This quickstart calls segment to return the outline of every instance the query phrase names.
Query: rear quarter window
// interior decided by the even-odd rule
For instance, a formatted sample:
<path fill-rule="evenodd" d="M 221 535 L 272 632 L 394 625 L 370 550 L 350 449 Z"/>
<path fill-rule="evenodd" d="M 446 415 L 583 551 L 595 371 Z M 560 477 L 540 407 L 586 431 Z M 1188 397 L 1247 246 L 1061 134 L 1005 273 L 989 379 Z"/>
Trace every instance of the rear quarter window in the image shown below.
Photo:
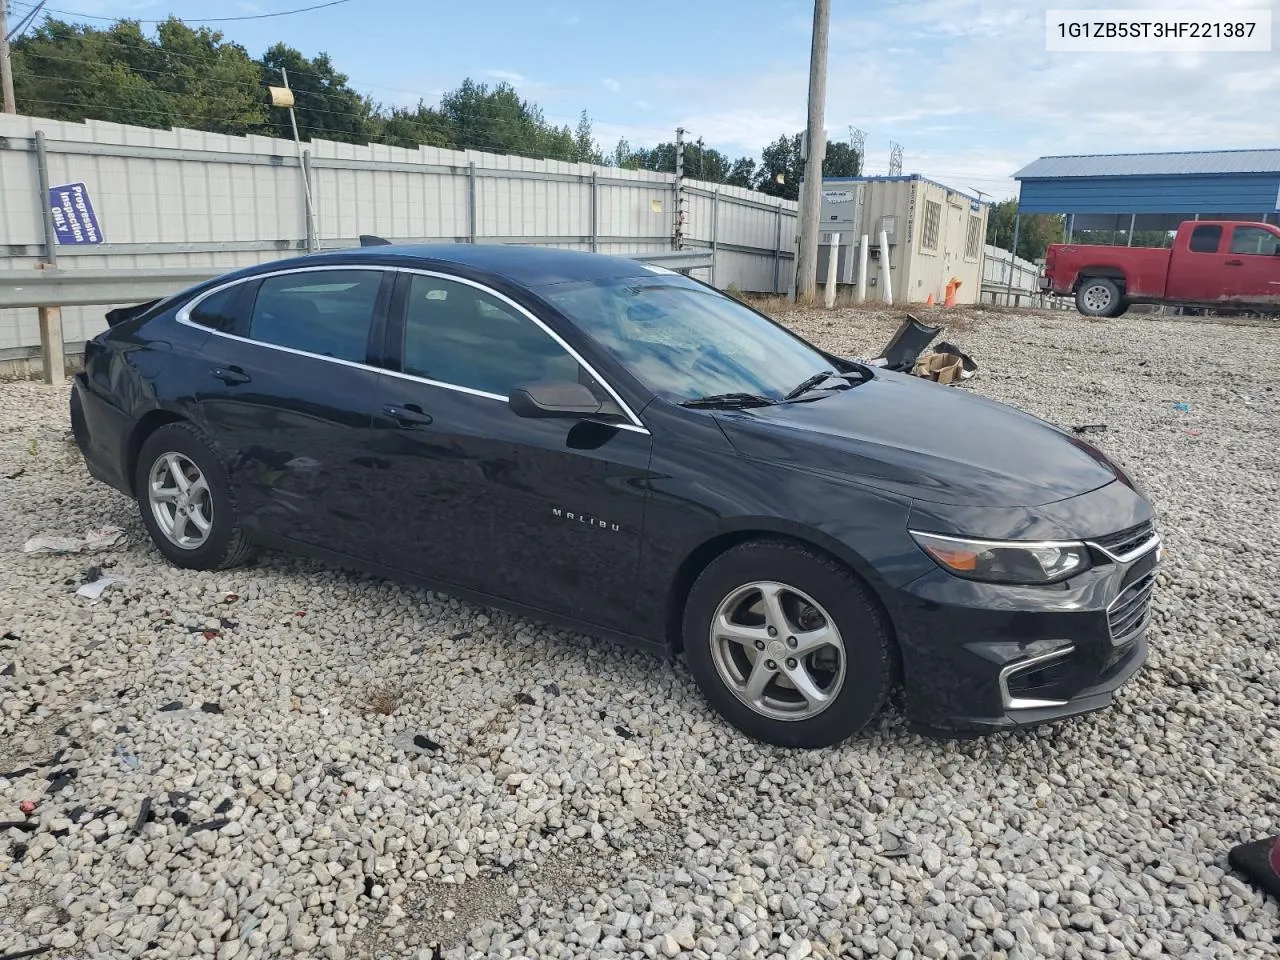
<path fill-rule="evenodd" d="M 213 294 L 200 301 L 189 313 L 188 317 L 192 322 L 204 327 L 225 332 L 234 328 L 241 313 L 238 308 L 244 289 L 240 283 Z"/>

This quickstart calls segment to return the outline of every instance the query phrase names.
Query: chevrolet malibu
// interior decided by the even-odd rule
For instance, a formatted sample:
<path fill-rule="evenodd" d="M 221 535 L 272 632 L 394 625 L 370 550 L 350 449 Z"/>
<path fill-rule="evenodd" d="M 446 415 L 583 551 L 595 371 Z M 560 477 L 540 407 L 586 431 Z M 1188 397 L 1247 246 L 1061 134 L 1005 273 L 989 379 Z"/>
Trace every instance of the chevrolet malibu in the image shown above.
<path fill-rule="evenodd" d="M 698 281 L 632 260 L 558 250 L 476 245 L 383 245 L 273 262 L 227 275 L 165 300 L 111 312 L 109 329 L 88 342 L 69 410 L 75 437 L 92 475 L 134 499 L 157 550 L 176 566 L 206 570 L 236 566 L 257 546 L 298 551 L 684 658 L 710 706 L 747 735 L 781 746 L 814 748 L 841 742 L 867 725 L 899 683 L 908 719 L 925 729 L 976 732 L 1042 723 L 1103 708 L 1142 664 L 1160 541 L 1149 501 L 1125 471 L 1092 446 L 1032 416 L 968 393 L 825 352 L 750 307 Z"/>

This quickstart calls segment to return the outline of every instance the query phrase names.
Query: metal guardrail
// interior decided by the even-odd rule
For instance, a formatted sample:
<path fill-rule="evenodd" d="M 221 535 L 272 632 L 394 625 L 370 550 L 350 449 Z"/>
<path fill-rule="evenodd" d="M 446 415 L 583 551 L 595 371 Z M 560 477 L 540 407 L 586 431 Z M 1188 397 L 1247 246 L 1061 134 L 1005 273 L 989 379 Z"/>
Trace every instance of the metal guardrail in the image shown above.
<path fill-rule="evenodd" d="M 55 307 L 139 303 L 170 295 L 234 269 L 200 268 L 105 269 L 67 269 L 54 267 L 41 270 L 0 271 L 0 308 Z"/>
<path fill-rule="evenodd" d="M 228 267 L 121 269 L 69 269 L 52 267 L 41 270 L 0 271 L 0 308 L 60 307 L 139 303 L 167 296 L 240 268 Z M 711 267 L 713 258 L 710 250 L 687 250 L 633 255 L 628 258 L 679 271 Z"/>

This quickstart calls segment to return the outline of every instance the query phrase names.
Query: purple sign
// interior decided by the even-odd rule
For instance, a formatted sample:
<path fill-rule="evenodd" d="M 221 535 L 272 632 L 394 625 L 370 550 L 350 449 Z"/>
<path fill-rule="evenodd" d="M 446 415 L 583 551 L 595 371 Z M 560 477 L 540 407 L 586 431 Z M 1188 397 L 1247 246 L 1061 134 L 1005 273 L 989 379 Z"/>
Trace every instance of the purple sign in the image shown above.
<path fill-rule="evenodd" d="M 55 235 L 59 245 L 94 245 L 103 243 L 102 234 L 85 184 L 80 182 L 50 188 L 49 197 Z"/>

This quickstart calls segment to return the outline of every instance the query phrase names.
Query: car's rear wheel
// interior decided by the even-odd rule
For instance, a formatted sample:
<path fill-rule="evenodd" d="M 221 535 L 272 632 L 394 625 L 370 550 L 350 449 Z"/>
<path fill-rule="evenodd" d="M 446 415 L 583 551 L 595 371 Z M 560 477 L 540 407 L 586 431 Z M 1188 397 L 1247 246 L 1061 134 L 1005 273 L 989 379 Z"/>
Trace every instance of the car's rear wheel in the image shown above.
<path fill-rule="evenodd" d="M 1076 304 L 1079 312 L 1085 316 L 1102 317 L 1116 317 L 1125 310 L 1122 293 L 1115 281 L 1105 277 L 1090 277 L 1081 282 L 1076 295 Z"/>
<path fill-rule="evenodd" d="M 891 685 L 890 636 L 880 609 L 861 580 L 841 563 L 801 545 L 784 541 L 761 540 L 735 546 L 710 563 L 696 581 L 687 600 L 683 624 L 684 651 L 691 670 L 710 705 L 736 727 L 758 740 L 785 747 L 818 748 L 841 742 L 858 732 L 878 713 Z"/>
<path fill-rule="evenodd" d="M 136 464 L 135 491 L 142 518 L 155 545 L 170 562 L 184 568 L 211 570 L 237 565 L 247 557 L 251 549 L 240 525 L 225 466 L 209 440 L 189 422 L 175 422 L 161 426 L 144 441 Z"/>

